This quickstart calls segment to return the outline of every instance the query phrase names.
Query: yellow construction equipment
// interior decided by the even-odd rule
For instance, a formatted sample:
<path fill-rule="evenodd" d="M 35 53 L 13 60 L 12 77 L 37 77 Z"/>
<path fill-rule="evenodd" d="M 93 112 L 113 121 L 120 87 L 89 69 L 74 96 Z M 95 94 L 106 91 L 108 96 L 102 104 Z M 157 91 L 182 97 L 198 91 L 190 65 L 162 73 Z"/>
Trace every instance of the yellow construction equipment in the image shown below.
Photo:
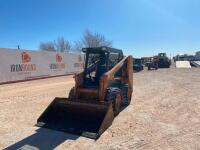
<path fill-rule="evenodd" d="M 120 111 L 130 104 L 133 88 L 133 61 L 132 56 L 124 56 L 122 50 L 106 47 L 99 47 L 95 48 L 84 48 L 83 51 L 85 55 L 84 71 L 80 73 L 75 75 L 75 87 L 73 87 L 69 93 L 68 98 L 55 98 L 45 111 L 42 114 L 37 121 L 37 126 L 48 128 L 52 129 L 71 133 L 76 134 L 90 138 L 96 139 L 111 125 L 114 118 Z"/>

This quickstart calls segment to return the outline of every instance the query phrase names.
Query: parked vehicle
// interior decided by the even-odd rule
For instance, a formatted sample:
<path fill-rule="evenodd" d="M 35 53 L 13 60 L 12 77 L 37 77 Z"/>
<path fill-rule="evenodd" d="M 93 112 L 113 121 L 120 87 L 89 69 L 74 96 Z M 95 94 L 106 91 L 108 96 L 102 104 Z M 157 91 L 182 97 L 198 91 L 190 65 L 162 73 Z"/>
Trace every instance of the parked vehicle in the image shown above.
<path fill-rule="evenodd" d="M 157 57 L 158 64 L 158 68 L 169 68 L 171 64 L 171 62 L 169 58 L 167 57 L 166 53 L 159 53 L 158 56 L 154 56 Z"/>
<path fill-rule="evenodd" d="M 134 58 L 133 61 L 133 70 L 136 72 L 142 71 L 144 68 L 142 64 L 142 60 L 139 58 Z"/>
<path fill-rule="evenodd" d="M 152 57 L 150 61 L 148 62 L 146 62 L 146 66 L 148 67 L 148 70 L 153 70 L 151 69 L 157 70 L 158 68 L 158 61 L 157 57 Z"/>

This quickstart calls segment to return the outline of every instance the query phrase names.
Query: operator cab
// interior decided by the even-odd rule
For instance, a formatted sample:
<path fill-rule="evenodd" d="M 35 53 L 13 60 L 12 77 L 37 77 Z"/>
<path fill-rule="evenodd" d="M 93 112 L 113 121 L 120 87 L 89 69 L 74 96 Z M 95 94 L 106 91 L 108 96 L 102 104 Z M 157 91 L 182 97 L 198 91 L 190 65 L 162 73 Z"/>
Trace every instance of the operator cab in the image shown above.
<path fill-rule="evenodd" d="M 166 53 L 159 53 L 158 56 L 161 57 L 167 57 Z"/>
<path fill-rule="evenodd" d="M 100 79 L 103 74 L 112 68 L 120 61 L 123 59 L 123 54 L 121 50 L 111 48 L 107 47 L 99 47 L 95 48 L 83 48 L 83 52 L 86 54 L 85 57 L 84 75 L 83 82 L 84 87 L 86 87 L 90 88 L 94 87 L 94 88 L 99 86 Z"/>

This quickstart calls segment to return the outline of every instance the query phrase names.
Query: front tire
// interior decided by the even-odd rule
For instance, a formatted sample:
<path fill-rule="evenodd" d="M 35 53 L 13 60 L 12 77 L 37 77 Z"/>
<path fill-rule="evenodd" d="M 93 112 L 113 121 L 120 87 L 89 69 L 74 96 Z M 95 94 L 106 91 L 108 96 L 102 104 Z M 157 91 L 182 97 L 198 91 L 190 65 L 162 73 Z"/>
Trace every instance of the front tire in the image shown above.
<path fill-rule="evenodd" d="M 122 103 L 122 101 L 121 90 L 117 88 L 109 88 L 107 92 L 106 99 L 106 101 L 111 102 L 112 102 L 113 111 L 115 116 L 119 114 Z"/>

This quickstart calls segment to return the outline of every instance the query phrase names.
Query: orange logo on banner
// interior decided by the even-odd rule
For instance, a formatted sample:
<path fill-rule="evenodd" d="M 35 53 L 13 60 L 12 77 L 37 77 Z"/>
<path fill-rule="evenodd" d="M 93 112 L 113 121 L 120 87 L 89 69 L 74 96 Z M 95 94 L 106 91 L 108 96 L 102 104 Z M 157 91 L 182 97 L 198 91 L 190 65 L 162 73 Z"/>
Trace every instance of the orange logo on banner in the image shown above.
<path fill-rule="evenodd" d="M 26 63 L 31 61 L 31 57 L 29 56 L 27 52 L 23 52 L 21 53 L 22 59 L 22 63 Z"/>
<path fill-rule="evenodd" d="M 56 54 L 56 62 L 61 62 L 62 60 L 62 56 L 61 56 L 58 54 Z"/>
<path fill-rule="evenodd" d="M 50 69 L 56 70 L 57 69 L 64 69 L 65 68 L 65 64 L 60 62 L 62 62 L 62 56 L 58 54 L 56 54 L 56 62 L 58 63 L 53 64 L 49 64 Z"/>
<path fill-rule="evenodd" d="M 11 72 L 22 72 L 26 73 L 28 72 L 30 73 L 32 71 L 36 71 L 36 64 L 33 64 L 27 63 L 31 61 L 31 57 L 29 56 L 28 52 L 22 52 L 21 55 L 22 64 L 12 64 L 11 67 Z"/>

